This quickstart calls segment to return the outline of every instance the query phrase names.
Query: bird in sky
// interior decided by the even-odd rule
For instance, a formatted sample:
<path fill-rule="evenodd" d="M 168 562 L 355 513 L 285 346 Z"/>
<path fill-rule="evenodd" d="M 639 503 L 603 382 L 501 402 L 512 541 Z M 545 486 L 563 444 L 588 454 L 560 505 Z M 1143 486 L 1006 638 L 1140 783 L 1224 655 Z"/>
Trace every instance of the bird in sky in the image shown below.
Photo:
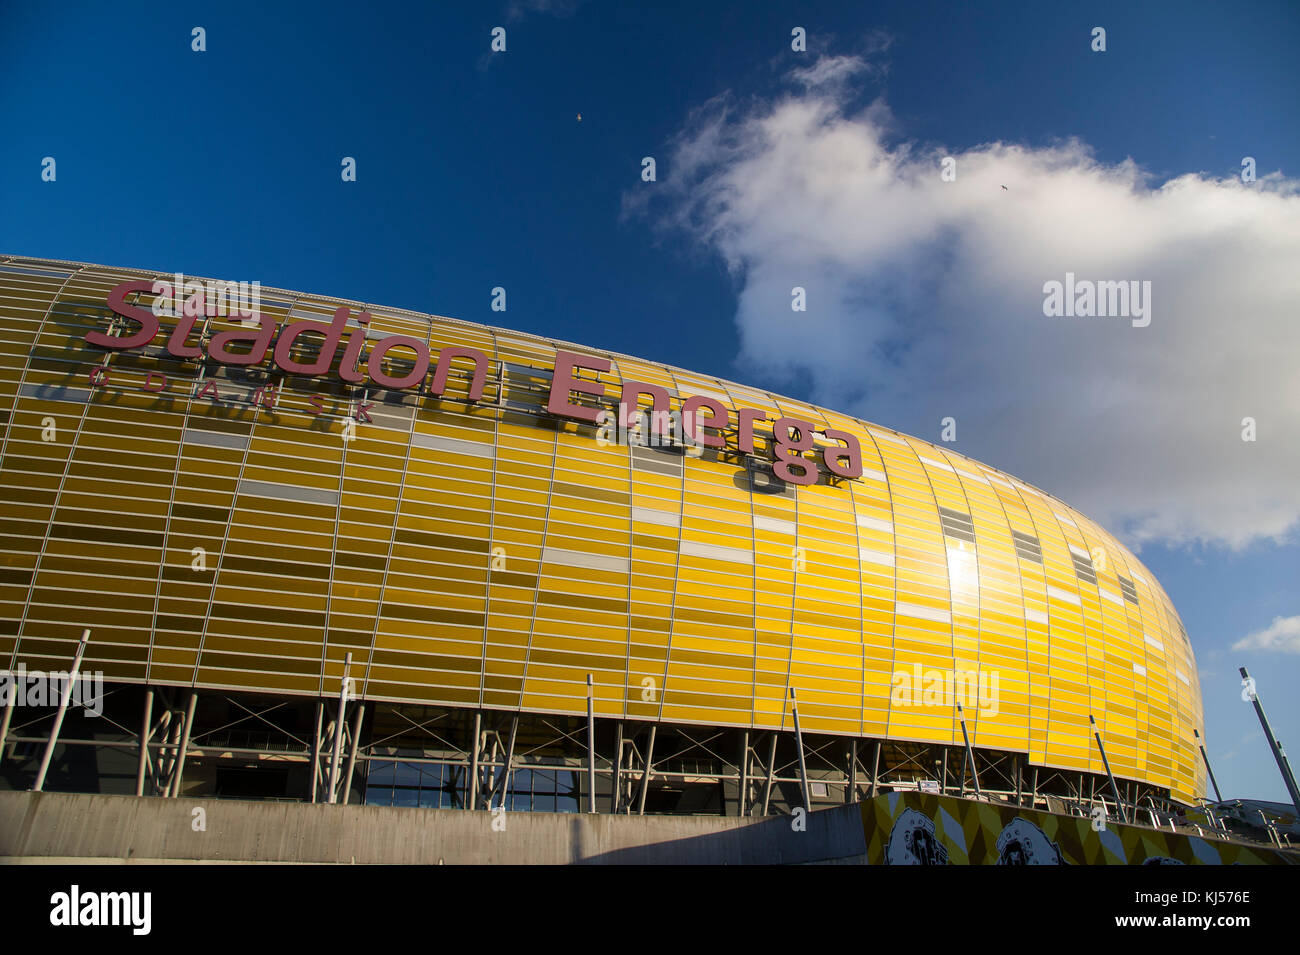
<path fill-rule="evenodd" d="M 1009 191 L 1007 187 L 1004 185 L 1001 186 L 1001 187 L 1003 191 Z"/>

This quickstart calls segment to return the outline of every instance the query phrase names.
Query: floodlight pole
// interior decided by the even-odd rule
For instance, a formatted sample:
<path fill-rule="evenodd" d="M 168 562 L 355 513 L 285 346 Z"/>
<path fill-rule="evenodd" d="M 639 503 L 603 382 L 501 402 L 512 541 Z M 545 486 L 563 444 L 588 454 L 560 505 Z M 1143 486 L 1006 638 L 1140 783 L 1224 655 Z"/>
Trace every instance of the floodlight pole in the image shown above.
<path fill-rule="evenodd" d="M 1250 696 L 1286 786 L 1290 795 L 1298 817 L 1300 817 L 1300 792 L 1286 756 L 1281 744 L 1275 737 L 1266 716 L 1258 693 L 1252 690 Z M 1243 681 L 1250 680 L 1246 667 L 1240 667 L 1239 671 Z"/>
<path fill-rule="evenodd" d="M 67 686 L 61 697 L 55 719 L 38 771 L 32 791 L 42 792 L 52 757 L 77 678 L 79 669 L 90 635 L 90 629 L 84 629 L 77 647 Z"/>

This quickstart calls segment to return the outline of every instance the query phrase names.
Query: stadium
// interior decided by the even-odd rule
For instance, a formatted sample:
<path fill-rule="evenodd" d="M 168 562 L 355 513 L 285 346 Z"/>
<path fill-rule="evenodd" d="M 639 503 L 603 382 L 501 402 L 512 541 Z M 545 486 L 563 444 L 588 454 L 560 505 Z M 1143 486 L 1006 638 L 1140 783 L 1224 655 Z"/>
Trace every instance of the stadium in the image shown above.
<path fill-rule="evenodd" d="M 1156 820 L 1205 796 L 1202 707 L 1193 652 L 1177 613 L 1153 575 L 1109 533 L 1050 494 L 938 444 L 790 398 L 639 359 L 489 326 L 316 295 L 71 262 L 0 257 L 1 394 L 0 668 L 102 680 L 101 708 L 5 705 L 0 733 L 0 788 L 515 811 L 758 816 L 843 804 L 894 791 L 964 795 L 1057 812 L 1102 802 L 1120 818 Z"/>

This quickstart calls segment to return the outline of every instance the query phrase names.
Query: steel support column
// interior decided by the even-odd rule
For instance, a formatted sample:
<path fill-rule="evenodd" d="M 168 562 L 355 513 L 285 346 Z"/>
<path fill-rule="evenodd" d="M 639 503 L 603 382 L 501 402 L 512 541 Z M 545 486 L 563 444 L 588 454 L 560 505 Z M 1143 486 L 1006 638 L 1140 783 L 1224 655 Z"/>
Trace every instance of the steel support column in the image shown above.
<path fill-rule="evenodd" d="M 644 815 L 646 799 L 653 758 L 656 735 L 657 724 L 651 724 L 649 737 L 638 803 L 638 815 Z"/>
<path fill-rule="evenodd" d="M 15 674 L 9 675 L 13 681 L 9 698 L 5 706 L 3 715 L 0 719 L 0 764 L 4 761 L 6 753 L 6 741 L 11 724 L 18 689 Z"/>
<path fill-rule="evenodd" d="M 464 808 L 468 810 L 476 810 L 479 781 L 479 773 L 481 741 L 481 711 L 475 710 L 471 750 L 469 779 L 466 804 Z"/>
<path fill-rule="evenodd" d="M 876 739 L 873 760 L 869 798 L 873 799 L 877 795 L 878 787 L 878 782 L 879 764 L 881 749 L 881 741 Z"/>
<path fill-rule="evenodd" d="M 314 804 L 317 800 L 320 770 L 319 760 L 321 747 L 321 734 L 323 715 L 323 701 L 317 700 L 316 715 L 311 753 L 311 760 L 312 766 L 311 779 L 310 802 Z"/>
<path fill-rule="evenodd" d="M 179 747 L 175 761 L 175 770 L 169 783 L 168 792 L 171 798 L 177 798 L 179 795 L 182 779 L 197 701 L 197 693 L 191 689 Z"/>
<path fill-rule="evenodd" d="M 966 757 L 969 762 L 975 791 L 977 798 L 982 796 L 973 750 L 970 743 L 966 722 L 964 716 L 962 705 L 958 702 L 956 706 L 962 730 L 966 753 Z M 963 765 L 962 786 L 962 793 L 964 796 L 965 776 L 965 769 Z"/>
<path fill-rule="evenodd" d="M 797 708 L 796 691 L 794 687 L 790 687 L 790 696 L 800 773 L 801 787 L 805 812 L 811 812 L 811 803 L 804 751 Z"/>
<path fill-rule="evenodd" d="M 154 690 L 150 687 L 146 692 L 144 704 L 142 727 L 140 735 L 140 741 L 135 794 L 138 797 L 143 796 L 144 781 L 148 762 L 148 744 L 152 735 L 151 728 Z"/>
<path fill-rule="evenodd" d="M 171 726 L 174 714 L 169 701 L 169 695 L 160 691 L 159 695 L 165 708 L 158 724 L 150 730 L 148 738 L 150 742 L 157 736 L 162 742 L 156 754 L 151 756 L 148 745 L 145 749 L 146 769 L 152 783 L 150 795 L 161 794 L 162 790 L 161 780 L 165 777 L 165 766 L 169 751 L 168 744 L 173 740 L 175 727 Z"/>
<path fill-rule="evenodd" d="M 362 724 L 365 707 L 364 702 L 359 702 L 353 714 L 353 722 L 351 730 L 350 752 L 344 778 L 341 802 L 346 805 L 349 799 L 358 749 L 360 729 Z"/>
<path fill-rule="evenodd" d="M 762 810 L 762 816 L 768 816 L 770 796 L 773 783 L 775 757 L 778 737 L 777 731 L 772 731 L 768 756 Z"/>
<path fill-rule="evenodd" d="M 742 735 L 740 770 L 740 778 L 738 800 L 738 817 L 744 817 L 748 815 L 748 796 L 749 780 L 748 776 L 749 756 L 749 730 L 743 730 Z"/>
<path fill-rule="evenodd" d="M 611 812 L 617 814 L 621 799 L 621 777 L 623 746 L 623 723 L 620 719 L 616 725 L 616 735 L 614 753 L 615 757 L 613 767 L 611 803 Z"/>
<path fill-rule="evenodd" d="M 501 776 L 498 784 L 494 785 L 494 792 L 499 790 L 500 796 L 498 806 L 504 808 L 508 797 L 510 776 L 512 767 L 519 718 L 517 713 L 512 719 L 510 732 L 504 761 Z M 489 797 L 489 809 L 491 809 L 491 797 Z"/>
<path fill-rule="evenodd" d="M 1090 724 L 1093 729 L 1095 739 L 1099 748 L 1100 754 L 1110 782 L 1112 793 L 1117 805 L 1117 810 L 1122 822 L 1128 823 L 1129 819 L 1114 776 L 1111 770 L 1098 727 L 1092 715 L 1090 713 Z"/>
<path fill-rule="evenodd" d="M 1251 692 L 1250 696 L 1284 782 L 1290 795 L 1298 817 L 1300 817 L 1300 792 L 1281 743 L 1275 737 L 1266 716 L 1258 692 Z M 1246 667 L 1240 667 L 1239 671 L 1243 681 L 1250 681 Z"/>
<path fill-rule="evenodd" d="M 849 753 L 848 755 L 849 767 L 846 790 L 845 803 L 847 804 L 852 802 L 856 795 L 857 779 L 857 738 L 851 738 L 849 745 Z"/>
<path fill-rule="evenodd" d="M 596 802 L 595 735 L 594 712 L 594 678 L 590 672 L 587 676 L 587 729 L 588 751 L 587 755 L 588 769 L 588 813 L 597 813 Z"/>
<path fill-rule="evenodd" d="M 327 802 L 333 804 L 337 802 L 338 790 L 338 775 L 341 758 L 343 733 L 346 725 L 345 718 L 346 705 L 349 689 L 349 679 L 348 675 L 353 655 L 349 652 L 345 654 L 344 673 L 341 681 L 337 716 L 336 717 L 330 770 L 328 796 Z"/>
<path fill-rule="evenodd" d="M 85 628 L 82 633 L 75 655 L 67 686 L 61 697 L 55 719 L 38 771 L 32 791 L 42 792 L 54 750 L 74 688 L 82 658 L 88 642 L 90 630 Z"/>
<path fill-rule="evenodd" d="M 159 766 L 162 778 L 156 787 L 163 798 L 167 797 L 171 778 L 177 764 L 179 741 L 182 729 L 183 721 L 178 710 L 170 713 L 168 726 L 167 745 L 164 749 L 160 749 L 159 757 Z"/>

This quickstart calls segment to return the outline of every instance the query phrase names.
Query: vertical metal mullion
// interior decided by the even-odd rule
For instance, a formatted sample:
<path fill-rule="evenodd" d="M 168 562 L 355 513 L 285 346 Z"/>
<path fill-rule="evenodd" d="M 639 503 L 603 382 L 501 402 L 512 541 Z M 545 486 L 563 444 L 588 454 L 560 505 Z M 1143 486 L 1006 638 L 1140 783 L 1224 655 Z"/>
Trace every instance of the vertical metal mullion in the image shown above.
<path fill-rule="evenodd" d="M 375 619 L 368 648 L 364 675 L 358 697 L 364 697 L 369 684 L 369 679 L 382 616 L 382 611 L 397 533 L 397 529 L 401 519 L 404 492 L 408 482 L 411 451 L 421 408 L 420 401 L 428 397 L 422 390 L 417 393 L 412 413 L 410 429 L 408 431 L 401 478 L 394 501 L 394 514 L 376 605 Z M 430 316 L 430 335 L 432 332 L 433 322 Z M 494 469 L 497 462 L 494 457 Z M 376 718 L 379 713 L 376 707 Z M 337 550 L 337 537 L 335 547 Z"/>
<path fill-rule="evenodd" d="M 27 589 L 19 625 L 15 633 L 14 645 L 10 655 L 9 670 L 15 670 L 23 632 L 37 575 L 43 559 L 66 477 L 76 451 L 76 444 L 82 430 L 95 390 L 91 385 L 89 396 L 83 407 L 77 427 L 51 511 L 51 520 L 46 530 L 32 573 L 32 580 Z M 85 266 L 79 266 L 66 277 L 54 293 L 32 340 L 28 356 L 21 369 L 17 389 L 14 393 L 14 407 L 5 424 L 3 440 L 0 440 L 0 460 L 5 455 L 14 423 L 18 419 L 17 405 L 23 399 L 22 390 L 45 328 L 54 309 L 60 305 L 63 294 L 71 280 L 83 270 Z"/>
<path fill-rule="evenodd" d="M 551 425 L 554 429 L 554 440 L 551 448 L 552 459 L 546 494 L 546 501 L 541 540 L 542 555 L 539 555 L 539 585 L 533 596 L 528 635 L 523 669 L 520 679 L 520 706 L 522 706 L 523 689 L 526 684 L 536 626 L 540 592 L 540 578 L 541 574 L 540 557 L 544 555 L 545 547 L 550 525 L 551 507 L 553 498 L 560 439 L 563 432 L 564 424 L 558 421 L 552 421 Z"/>
<path fill-rule="evenodd" d="M 258 404 L 253 406 L 247 441 L 242 453 L 231 500 L 229 513 L 223 533 L 221 545 L 212 572 L 213 576 L 199 640 L 195 653 L 194 666 L 190 686 L 197 686 L 199 670 L 207 634 L 209 629 L 221 567 L 230 541 L 230 531 L 234 524 L 239 495 L 239 489 L 256 434 L 256 430 L 262 405 Z"/>
<path fill-rule="evenodd" d="M 489 501 L 488 530 L 488 555 L 487 574 L 484 591 L 484 625 L 480 664 L 478 699 L 479 708 L 486 705 L 485 693 L 488 672 L 487 637 L 490 624 L 492 576 L 494 558 L 498 470 L 500 466 L 500 446 L 501 416 L 504 412 L 504 398 L 506 383 L 505 360 L 500 357 L 495 332 L 488 328 L 493 344 L 493 351 L 499 366 L 497 400 L 495 404 L 496 413 L 492 415 L 493 429 L 493 453 L 491 471 L 491 492 Z M 411 435 L 413 441 L 415 416 L 413 409 Z M 430 335 L 432 332 L 432 321 L 430 321 Z M 492 797 L 489 793 L 489 809 Z"/>

